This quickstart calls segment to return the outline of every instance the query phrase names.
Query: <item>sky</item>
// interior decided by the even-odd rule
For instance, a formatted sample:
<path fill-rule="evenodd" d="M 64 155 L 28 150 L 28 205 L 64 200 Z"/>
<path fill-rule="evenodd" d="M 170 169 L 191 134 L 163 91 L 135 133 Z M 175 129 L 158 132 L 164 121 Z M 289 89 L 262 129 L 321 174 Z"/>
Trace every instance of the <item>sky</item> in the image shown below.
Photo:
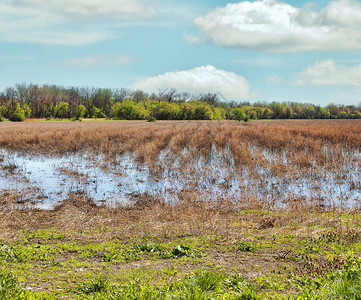
<path fill-rule="evenodd" d="M 217 93 L 223 100 L 280 102 L 291 101 L 324 105 L 331 103 L 346 104 L 357 104 L 361 102 L 361 1 L 343 0 L 310 2 L 301 0 L 287 1 L 267 0 L 245 1 L 199 0 L 0 0 L 0 91 L 17 83 L 50 84 L 65 86 L 92 86 L 106 88 L 122 88 L 141 89 L 149 93 L 171 88 L 195 94 L 206 93 Z"/>

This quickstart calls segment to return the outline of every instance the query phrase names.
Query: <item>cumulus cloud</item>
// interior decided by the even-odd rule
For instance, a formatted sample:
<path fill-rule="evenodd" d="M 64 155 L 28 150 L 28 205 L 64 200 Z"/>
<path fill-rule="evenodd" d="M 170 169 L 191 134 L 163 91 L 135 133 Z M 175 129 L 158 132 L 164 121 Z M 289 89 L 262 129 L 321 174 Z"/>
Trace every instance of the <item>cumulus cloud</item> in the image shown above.
<path fill-rule="evenodd" d="M 113 54 L 102 54 L 100 55 L 92 55 L 70 59 L 66 61 L 60 63 L 59 65 L 63 67 L 80 67 L 91 68 L 101 66 L 123 66 L 129 64 L 136 59 L 130 55 L 124 54 L 117 55 Z"/>
<path fill-rule="evenodd" d="M 298 79 L 295 84 L 297 85 L 304 86 L 310 85 L 317 86 L 348 86 L 361 87 L 361 64 L 354 66 L 350 66 L 337 64 L 332 60 L 324 60 L 326 61 L 317 62 L 313 65 L 308 67 L 302 71 L 298 75 Z"/>
<path fill-rule="evenodd" d="M 117 21 L 137 17 L 148 17 L 156 14 L 156 10 L 154 6 L 149 4 L 148 0 L 108 0 L 106 1 L 98 0 L 8 0 L 0 4 L 0 40 L 15 42 L 28 42 L 45 43 L 63 45 L 80 45 L 92 43 L 112 38 L 115 36 L 114 32 L 111 28 Z"/>
<path fill-rule="evenodd" d="M 245 77 L 231 72 L 217 69 L 210 65 L 199 67 L 190 70 L 182 71 L 168 72 L 164 74 L 137 81 L 133 86 L 135 88 L 144 90 L 148 92 L 155 92 L 159 89 L 173 88 L 195 94 L 204 93 L 218 93 L 229 99 L 240 99 L 249 97 L 250 89 L 250 84 Z"/>
<path fill-rule="evenodd" d="M 352 0 L 336 0 L 331 2 L 320 11 L 315 11 L 308 7 L 298 8 L 284 2 L 273 0 L 259 0 L 252 2 L 246 1 L 235 3 L 230 3 L 223 7 L 218 8 L 205 15 L 196 18 L 194 22 L 199 29 L 202 38 L 221 46 L 253 49 L 277 52 L 292 52 L 312 50 L 361 50 L 361 42 L 361 2 Z"/>

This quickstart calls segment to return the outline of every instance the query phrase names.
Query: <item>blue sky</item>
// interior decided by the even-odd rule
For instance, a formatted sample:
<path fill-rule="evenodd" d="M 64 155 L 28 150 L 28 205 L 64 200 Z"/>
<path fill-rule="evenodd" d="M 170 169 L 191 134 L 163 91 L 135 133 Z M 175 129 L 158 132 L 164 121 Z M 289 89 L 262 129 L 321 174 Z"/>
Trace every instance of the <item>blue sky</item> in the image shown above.
<path fill-rule="evenodd" d="M 310 2 L 306 1 L 283 1 L 269 0 L 247 1 L 200 0 L 197 1 L 160 0 L 0 0 L 0 89 L 20 83 L 51 84 L 66 86 L 86 86 L 141 89 L 150 92 L 172 87 L 193 93 L 216 92 L 226 99 L 258 101 L 298 101 L 325 105 L 332 102 L 346 104 L 357 104 L 361 102 L 361 1 L 343 0 Z"/>

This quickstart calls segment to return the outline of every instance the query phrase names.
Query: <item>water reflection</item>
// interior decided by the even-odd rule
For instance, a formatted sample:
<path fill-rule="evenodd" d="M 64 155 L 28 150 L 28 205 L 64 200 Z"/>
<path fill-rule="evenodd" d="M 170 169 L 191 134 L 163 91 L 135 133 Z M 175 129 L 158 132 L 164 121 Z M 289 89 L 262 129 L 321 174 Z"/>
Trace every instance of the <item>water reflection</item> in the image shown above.
<path fill-rule="evenodd" d="M 180 156 L 174 157 L 171 152 L 164 151 L 159 159 L 152 165 L 137 162 L 135 157 L 129 154 L 116 157 L 110 160 L 101 155 L 77 154 L 58 157 L 36 154 L 21 154 L 0 149 L 0 191 L 6 191 L 18 194 L 19 202 L 33 202 L 38 207 L 49 208 L 69 196 L 69 193 L 76 193 L 88 196 L 100 203 L 104 202 L 109 205 L 129 203 L 135 195 L 145 194 L 172 202 L 178 201 L 181 193 L 185 191 L 193 191 L 195 198 L 205 200 L 226 199 L 232 201 L 259 201 L 266 205 L 283 205 L 289 201 L 316 201 L 319 205 L 358 206 L 361 195 L 360 153 L 350 153 L 335 171 L 323 166 L 312 163 L 308 171 L 292 168 L 285 170 L 278 174 L 268 165 L 258 165 L 256 161 L 252 167 L 236 167 L 231 157 L 227 156 L 227 152 L 219 153 L 213 149 L 211 157 L 207 161 L 200 157 L 195 160 L 188 157 L 186 151 Z M 262 152 L 268 164 L 274 164 L 276 160 L 270 151 L 264 150 Z M 287 166 L 287 153 L 283 157 L 283 163 Z"/>

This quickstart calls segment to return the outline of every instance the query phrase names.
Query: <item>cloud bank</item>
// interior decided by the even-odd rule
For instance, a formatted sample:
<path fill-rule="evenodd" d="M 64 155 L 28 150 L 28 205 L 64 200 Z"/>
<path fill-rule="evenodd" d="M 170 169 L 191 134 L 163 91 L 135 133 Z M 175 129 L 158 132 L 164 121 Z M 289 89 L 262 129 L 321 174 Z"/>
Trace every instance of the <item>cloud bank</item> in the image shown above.
<path fill-rule="evenodd" d="M 220 46 L 279 52 L 293 52 L 313 50 L 361 50 L 361 44 L 361 5 L 360 1 L 346 0 L 336 0 L 331 2 L 320 11 L 315 11 L 308 7 L 298 8 L 284 2 L 273 0 L 259 0 L 252 2 L 246 1 L 228 4 L 224 7 L 218 8 L 205 15 L 195 18 L 194 23 L 199 29 L 202 38 Z"/>
<path fill-rule="evenodd" d="M 240 99 L 249 97 L 250 89 L 250 83 L 242 76 L 235 73 L 217 69 L 210 65 L 199 67 L 190 70 L 182 71 L 168 72 L 164 74 L 137 81 L 134 83 L 133 88 L 140 89 L 150 92 L 157 92 L 158 89 L 175 88 L 181 91 L 189 92 L 194 94 L 207 93 L 218 93 L 229 99 Z"/>
<path fill-rule="evenodd" d="M 298 79 L 295 84 L 302 86 L 346 86 L 361 87 L 361 64 L 354 66 L 350 66 L 337 64 L 332 60 L 327 60 L 318 62 L 302 71 L 298 75 Z"/>

